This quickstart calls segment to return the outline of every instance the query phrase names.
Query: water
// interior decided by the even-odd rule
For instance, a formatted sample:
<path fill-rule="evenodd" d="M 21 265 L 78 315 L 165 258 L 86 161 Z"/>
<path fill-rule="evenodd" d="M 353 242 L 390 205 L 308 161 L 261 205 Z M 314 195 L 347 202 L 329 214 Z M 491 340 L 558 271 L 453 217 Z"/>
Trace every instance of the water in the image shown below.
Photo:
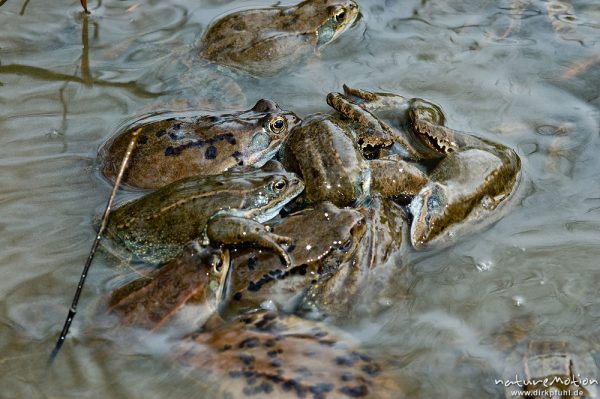
<path fill-rule="evenodd" d="M 0 396 L 4 398 L 96 397 L 131 398 L 199 396 L 211 381 L 191 380 L 155 353 L 117 344 L 94 328 L 94 315 L 119 271 L 100 256 L 93 268 L 68 340 L 51 371 L 44 366 L 61 326 L 94 235 L 92 224 L 106 202 L 111 187 L 99 177 L 95 162 L 97 148 L 127 119 L 154 110 L 199 106 L 215 109 L 248 109 L 258 98 L 269 98 L 302 116 L 327 109 L 324 99 L 329 91 L 341 91 L 341 84 L 432 99 L 444 108 L 452 128 L 475 132 L 516 149 L 523 161 L 526 194 L 506 217 L 489 229 L 441 252 L 406 253 L 403 272 L 390 280 L 392 296 L 382 301 L 390 308 L 348 329 L 376 356 L 386 354 L 396 358 L 398 377 L 405 379 L 412 397 L 500 397 L 502 392 L 493 382 L 504 356 L 484 339 L 515 315 L 535 314 L 543 334 L 561 336 L 596 333 L 599 322 L 600 191 L 599 164 L 600 7 L 595 0 L 571 1 L 574 17 L 564 14 L 552 21 L 546 11 L 555 1 L 491 1 L 418 1 L 364 0 L 360 4 L 364 16 L 357 27 L 305 63 L 277 77 L 262 79 L 235 76 L 204 69 L 178 79 L 178 60 L 189 60 L 189 53 L 210 20 L 233 9 L 270 4 L 258 1 L 106 1 L 91 2 L 92 16 L 83 19 L 76 1 L 30 2 L 7 1 L 0 8 L 0 206 Z M 214 87 L 226 88 L 226 95 L 215 99 Z"/>

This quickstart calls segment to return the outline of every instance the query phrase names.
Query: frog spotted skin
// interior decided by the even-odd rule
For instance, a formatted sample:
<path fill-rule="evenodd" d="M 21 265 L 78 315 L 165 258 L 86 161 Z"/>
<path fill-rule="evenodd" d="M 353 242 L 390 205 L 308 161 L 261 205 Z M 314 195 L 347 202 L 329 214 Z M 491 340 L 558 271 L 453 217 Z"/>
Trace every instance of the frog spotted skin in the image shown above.
<path fill-rule="evenodd" d="M 184 245 L 194 240 L 198 240 L 203 244 L 252 244 L 278 252 L 287 265 L 291 262 L 287 253 L 282 247 L 282 243 L 290 243 L 290 239 L 268 232 L 262 223 L 275 216 L 284 205 L 300 193 L 305 185 L 292 173 L 255 169 L 244 173 L 238 172 L 215 176 L 195 176 L 172 183 L 139 199 L 125 204 L 111 212 L 107 228 L 107 236 L 112 239 L 142 260 L 151 263 L 159 263 L 167 261 L 177 255 Z"/>
<path fill-rule="evenodd" d="M 401 249 L 403 230 L 406 214 L 396 202 L 376 194 L 357 210 L 365 217 L 365 231 L 350 257 L 338 267 L 336 273 L 326 276 L 310 286 L 300 305 L 301 312 L 332 319 L 339 323 L 346 323 L 350 321 L 372 316 L 384 308 L 381 304 L 399 296 L 396 286 L 392 289 L 389 283 L 393 276 L 397 274 L 403 265 L 398 256 Z"/>
<path fill-rule="evenodd" d="M 212 24 L 202 38 L 200 54 L 208 60 L 239 69 L 255 75 L 273 75 L 304 57 L 334 40 L 351 26 L 359 15 L 358 5 L 352 0 L 307 0 L 294 6 L 257 9 L 241 11 L 227 15 Z"/>
<path fill-rule="evenodd" d="M 288 310 L 292 308 L 296 299 L 307 288 L 321 279 L 337 272 L 339 266 L 351 258 L 365 231 L 364 216 L 358 211 L 347 208 L 339 208 L 327 201 L 287 216 L 284 220 L 270 224 L 272 233 L 292 238 L 294 245 L 288 249 L 292 264 L 285 269 L 276 255 L 254 249 L 232 251 L 231 271 L 229 281 L 229 300 L 222 311 L 228 315 L 236 315 L 242 312 L 258 308 L 265 302 L 280 309 Z"/>
<path fill-rule="evenodd" d="M 174 351 L 174 358 L 183 365 L 194 369 L 191 373 L 201 371 L 215 377 L 215 396 L 219 398 L 320 398 L 324 399 L 353 398 L 377 398 L 381 399 L 405 397 L 403 389 L 382 365 L 361 351 L 352 340 L 324 324 L 299 318 L 295 316 L 262 311 L 240 317 L 216 328 L 190 334 L 181 340 Z"/>
<path fill-rule="evenodd" d="M 217 175 L 239 165 L 259 167 L 274 156 L 291 129 L 299 123 L 299 118 L 292 113 L 282 110 L 271 100 L 259 100 L 252 109 L 234 114 L 190 116 L 185 116 L 174 114 L 169 118 L 146 117 L 139 120 L 130 127 L 104 144 L 100 151 L 103 175 L 112 180 L 116 177 L 126 149 L 134 131 L 141 127 L 138 143 L 132 154 L 123 182 L 130 186 L 142 188 L 159 188 L 179 179 L 196 175 Z"/>

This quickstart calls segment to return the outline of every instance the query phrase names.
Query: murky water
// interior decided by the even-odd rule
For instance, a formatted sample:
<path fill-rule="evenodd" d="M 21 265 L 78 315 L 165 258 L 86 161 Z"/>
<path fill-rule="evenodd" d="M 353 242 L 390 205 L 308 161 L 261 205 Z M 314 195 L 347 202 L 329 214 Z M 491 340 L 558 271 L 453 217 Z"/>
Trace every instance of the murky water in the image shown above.
<path fill-rule="evenodd" d="M 115 398 L 209 397 L 210 381 L 192 380 L 158 356 L 115 344 L 94 329 L 94 312 L 117 272 L 102 256 L 95 263 L 67 342 L 51 371 L 46 369 L 46 360 L 61 327 L 94 234 L 92 223 L 106 202 L 111 187 L 98 176 L 95 161 L 97 149 L 124 120 L 152 110 L 197 107 L 217 109 L 249 108 L 258 98 L 269 98 L 303 116 L 316 111 L 326 111 L 325 94 L 347 85 L 427 98 L 441 104 L 453 128 L 478 133 L 516 149 L 523 160 L 526 194 L 507 216 L 490 228 L 442 252 L 406 253 L 403 272 L 390 279 L 389 309 L 348 328 L 376 356 L 384 353 L 396 359 L 398 378 L 405 380 L 412 397 L 501 397 L 502 391 L 494 384 L 504 356 L 483 339 L 515 315 L 535 314 L 545 335 L 565 336 L 596 333 L 600 320 L 600 168 L 599 153 L 600 97 L 600 5 L 594 0 L 565 2 L 476 0 L 426 1 L 361 0 L 363 17 L 358 26 L 300 66 L 274 78 L 259 79 L 220 74 L 200 65 L 195 73 L 179 74 L 180 62 L 190 62 L 190 52 L 211 19 L 237 8 L 272 4 L 258 1 L 107 1 L 91 2 L 92 16 L 83 18 L 76 1 L 34 2 L 7 1 L 0 8 L 0 232 L 0 398 L 106 397 Z M 548 15 L 548 7 L 572 5 L 569 14 Z"/>

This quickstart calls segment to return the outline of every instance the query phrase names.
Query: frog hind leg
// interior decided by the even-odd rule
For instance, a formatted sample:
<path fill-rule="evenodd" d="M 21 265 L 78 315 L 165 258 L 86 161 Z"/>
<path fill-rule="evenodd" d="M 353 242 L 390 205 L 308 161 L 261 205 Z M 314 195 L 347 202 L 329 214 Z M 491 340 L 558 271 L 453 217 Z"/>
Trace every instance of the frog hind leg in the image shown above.
<path fill-rule="evenodd" d="M 430 174 L 430 180 L 414 198 L 409 206 L 413 219 L 411 226 L 411 242 L 417 250 L 435 242 L 446 245 L 454 242 L 460 236 L 466 232 L 477 230 L 497 220 L 503 214 L 499 211 L 500 206 L 505 204 L 507 199 L 513 195 L 518 185 L 520 174 L 520 163 L 513 151 L 500 152 L 471 148 L 463 151 L 452 153 L 442 160 Z"/>
<path fill-rule="evenodd" d="M 371 189 L 381 194 L 386 197 L 413 196 L 419 193 L 422 188 L 426 185 L 429 179 L 425 173 L 413 163 L 405 161 L 396 155 L 385 157 L 369 161 L 369 166 L 371 170 Z"/>
<path fill-rule="evenodd" d="M 277 235 L 270 231 L 267 226 L 248 218 L 233 216 L 218 216 L 208 221 L 206 233 L 210 242 L 228 245 L 251 244 L 274 251 L 279 255 L 284 263 L 289 267 L 292 263 L 291 258 L 281 244 L 291 244 L 292 240 L 288 237 Z"/>

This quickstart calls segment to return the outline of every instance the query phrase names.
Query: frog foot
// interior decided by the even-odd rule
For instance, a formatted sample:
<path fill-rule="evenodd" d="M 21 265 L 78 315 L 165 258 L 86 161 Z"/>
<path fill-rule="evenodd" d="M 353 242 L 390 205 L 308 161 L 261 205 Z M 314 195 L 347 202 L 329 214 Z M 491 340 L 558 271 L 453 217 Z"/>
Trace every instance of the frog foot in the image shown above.
<path fill-rule="evenodd" d="M 292 245 L 292 239 L 288 237 L 277 235 L 270 231 L 268 227 L 256 221 L 242 217 L 230 216 L 223 216 L 211 219 L 207 226 L 207 236 L 210 242 L 228 245 L 251 244 L 274 251 L 279 255 L 286 266 L 290 266 L 292 263 L 290 256 L 281 244 Z"/>
<path fill-rule="evenodd" d="M 444 155 L 454 151 L 458 150 L 459 146 L 457 142 L 457 136 L 454 130 L 451 129 L 444 126 L 438 125 L 422 120 L 417 119 L 413 121 L 412 125 L 413 131 L 421 140 L 425 144 L 431 149 Z"/>
<path fill-rule="evenodd" d="M 362 129 L 356 132 L 355 140 L 362 150 L 369 147 L 373 148 L 386 147 L 392 146 L 394 135 L 388 125 L 380 121 L 370 112 L 357 103 L 340 93 L 329 93 L 326 100 L 329 105 L 347 118 L 360 125 Z"/>
<path fill-rule="evenodd" d="M 409 102 L 407 98 L 398 94 L 388 93 L 377 93 L 355 88 L 352 88 L 344 84 L 343 87 L 345 97 L 360 105 L 364 109 L 370 112 L 377 111 L 387 111 L 400 112 L 409 106 Z"/>

